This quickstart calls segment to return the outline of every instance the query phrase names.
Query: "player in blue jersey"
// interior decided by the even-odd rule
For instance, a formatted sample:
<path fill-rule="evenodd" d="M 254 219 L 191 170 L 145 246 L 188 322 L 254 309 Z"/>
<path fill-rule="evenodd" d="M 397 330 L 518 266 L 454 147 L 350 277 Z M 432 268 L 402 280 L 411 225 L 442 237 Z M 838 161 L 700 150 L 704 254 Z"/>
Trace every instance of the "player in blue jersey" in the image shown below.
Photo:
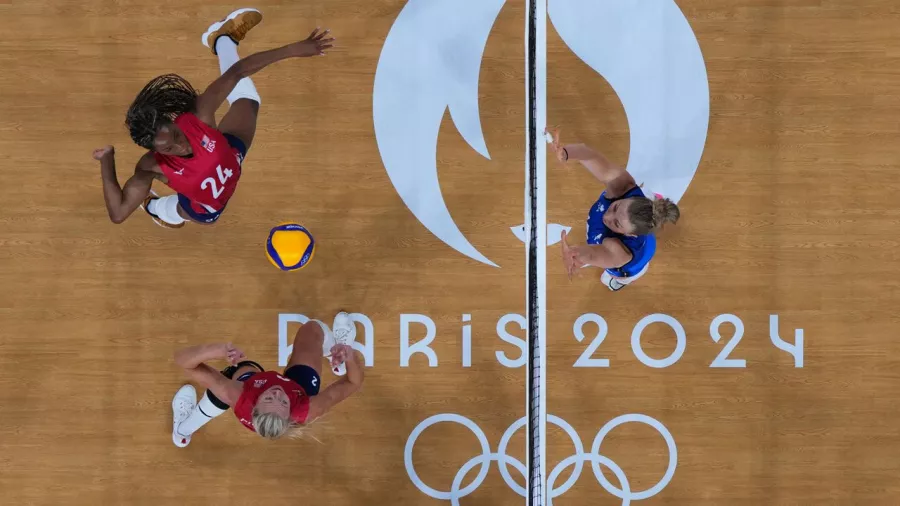
<path fill-rule="evenodd" d="M 551 149 L 561 162 L 578 161 L 607 187 L 588 212 L 586 245 L 572 246 L 568 244 L 566 231 L 562 232 L 562 256 L 570 279 L 577 269 L 588 265 L 605 269 L 600 280 L 611 290 L 616 291 L 633 282 L 645 274 L 656 251 L 656 239 L 653 233 L 667 222 L 676 223 L 680 215 L 679 207 L 670 200 L 657 195 L 648 198 L 626 169 L 615 164 L 602 154 L 583 144 L 560 144 L 558 130 L 549 130 Z"/>

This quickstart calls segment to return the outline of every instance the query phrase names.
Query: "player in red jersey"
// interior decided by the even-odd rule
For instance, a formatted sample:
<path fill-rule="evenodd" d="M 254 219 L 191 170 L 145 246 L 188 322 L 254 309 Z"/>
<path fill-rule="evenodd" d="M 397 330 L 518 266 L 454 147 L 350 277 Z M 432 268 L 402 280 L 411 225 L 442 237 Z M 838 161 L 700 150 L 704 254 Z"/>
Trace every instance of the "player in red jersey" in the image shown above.
<path fill-rule="evenodd" d="M 276 439 L 299 430 L 360 389 L 364 376 L 363 369 L 352 347 L 356 332 L 355 325 L 347 313 L 341 311 L 335 318 L 331 329 L 321 321 L 311 320 L 299 329 L 294 339 L 291 357 L 283 374 L 264 370 L 259 364 L 245 359 L 244 354 L 229 343 L 196 346 L 178 351 L 174 359 L 191 379 L 208 389 L 198 403 L 194 387 L 188 384 L 180 388 L 173 399 L 173 443 L 182 448 L 190 443 L 191 437 L 199 428 L 232 407 L 237 418 L 248 429 L 268 439 Z M 322 355 L 329 359 L 334 373 L 342 378 L 320 392 Z M 231 366 L 220 372 L 203 362 L 212 359 L 226 359 Z"/>
<path fill-rule="evenodd" d="M 186 80 L 172 73 L 151 80 L 138 95 L 126 113 L 126 124 L 135 143 L 149 151 L 138 160 L 134 173 L 122 188 L 116 176 L 113 146 L 96 149 L 92 157 L 100 161 L 105 202 L 110 219 L 115 223 L 122 223 L 139 207 L 143 207 L 159 226 L 181 228 L 186 221 L 209 224 L 217 220 L 234 192 L 241 175 L 241 165 L 255 134 L 260 98 L 250 76 L 269 65 L 288 58 L 324 55 L 334 39 L 325 37 L 329 30 L 320 33 L 318 28 L 305 40 L 239 59 L 236 45 L 263 19 L 259 10 L 246 8 L 234 11 L 223 20 L 212 24 L 200 39 L 219 59 L 221 76 L 199 95 Z M 176 191 L 176 195 L 159 198 L 150 188 L 155 178 Z M 226 98 L 231 106 L 220 122 L 216 123 L 215 113 Z"/>

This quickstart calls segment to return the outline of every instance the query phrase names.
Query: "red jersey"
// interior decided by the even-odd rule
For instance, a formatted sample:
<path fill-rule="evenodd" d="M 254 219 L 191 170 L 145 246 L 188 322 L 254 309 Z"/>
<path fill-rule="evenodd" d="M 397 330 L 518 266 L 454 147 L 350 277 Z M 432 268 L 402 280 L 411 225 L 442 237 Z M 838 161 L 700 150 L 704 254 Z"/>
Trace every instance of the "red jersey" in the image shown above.
<path fill-rule="evenodd" d="M 184 157 L 153 153 L 155 160 L 168 180 L 168 186 L 197 204 L 203 205 L 205 212 L 221 211 L 234 192 L 241 174 L 240 151 L 232 147 L 220 131 L 205 124 L 192 113 L 184 113 L 177 117 L 173 123 L 184 133 L 192 148 L 192 156 Z"/>
<path fill-rule="evenodd" d="M 265 391 L 274 386 L 281 386 L 288 396 L 290 404 L 290 418 L 296 423 L 305 423 L 308 414 L 310 400 L 306 393 L 300 385 L 274 371 L 268 371 L 255 374 L 244 381 L 243 390 L 233 409 L 235 414 L 242 424 L 250 430 L 256 432 L 252 422 L 252 411 L 259 398 Z"/>

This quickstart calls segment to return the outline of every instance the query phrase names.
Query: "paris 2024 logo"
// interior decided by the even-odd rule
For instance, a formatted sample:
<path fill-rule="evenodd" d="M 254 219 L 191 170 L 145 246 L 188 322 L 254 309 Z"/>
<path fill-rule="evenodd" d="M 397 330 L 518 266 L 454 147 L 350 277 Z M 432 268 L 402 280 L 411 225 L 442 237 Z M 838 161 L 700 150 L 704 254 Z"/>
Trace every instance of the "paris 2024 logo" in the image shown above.
<path fill-rule="evenodd" d="M 441 121 L 448 108 L 453 122 L 469 146 L 485 158 L 491 159 L 483 134 L 479 112 L 479 77 L 486 40 L 506 0 L 410 0 L 402 9 L 385 40 L 376 71 L 373 94 L 373 123 L 381 159 L 394 187 L 412 214 L 436 237 L 460 253 L 483 264 L 499 267 L 466 239 L 449 212 L 438 181 L 437 146 Z M 705 145 L 709 120 L 709 88 L 705 64 L 698 41 L 685 16 L 673 0 L 547 0 L 547 11 L 553 27 L 573 53 L 609 83 L 623 104 L 630 133 L 629 171 L 650 190 L 679 202 L 697 170 Z M 547 238 L 558 238 L 562 225 L 552 223 Z M 525 231 L 519 226 L 510 227 L 521 240 Z"/>

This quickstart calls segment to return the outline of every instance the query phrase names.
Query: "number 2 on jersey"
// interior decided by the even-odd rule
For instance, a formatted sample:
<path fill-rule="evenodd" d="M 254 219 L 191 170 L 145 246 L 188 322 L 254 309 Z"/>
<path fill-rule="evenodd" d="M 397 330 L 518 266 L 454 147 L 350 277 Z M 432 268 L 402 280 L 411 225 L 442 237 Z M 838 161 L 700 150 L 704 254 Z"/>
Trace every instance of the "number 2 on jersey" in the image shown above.
<path fill-rule="evenodd" d="M 214 198 L 218 199 L 223 192 L 225 183 L 233 174 L 232 170 L 227 168 L 223 170 L 220 164 L 216 169 L 218 174 L 219 182 L 224 186 L 220 188 L 214 178 L 210 177 L 203 180 L 201 184 L 201 189 L 206 189 L 210 186 Z"/>

